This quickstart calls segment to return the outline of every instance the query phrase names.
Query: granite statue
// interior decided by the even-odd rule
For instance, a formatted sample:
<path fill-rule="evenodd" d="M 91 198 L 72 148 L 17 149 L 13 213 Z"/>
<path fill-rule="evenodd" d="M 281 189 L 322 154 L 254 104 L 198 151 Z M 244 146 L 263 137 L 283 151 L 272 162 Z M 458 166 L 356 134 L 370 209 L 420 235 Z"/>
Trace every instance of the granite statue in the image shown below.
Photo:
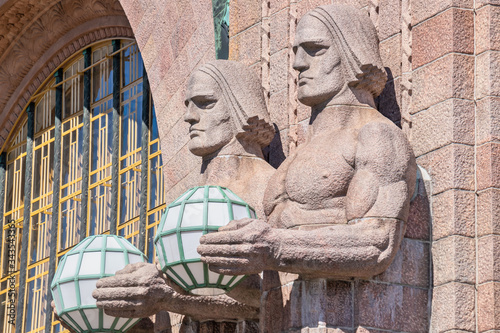
<path fill-rule="evenodd" d="M 293 49 L 295 56 L 293 67 L 298 73 L 298 100 L 312 109 L 306 142 L 285 160 L 268 183 L 263 204 L 267 219 L 248 219 L 232 222 L 215 233 L 203 236 L 198 251 L 212 271 L 224 274 L 254 274 L 266 270 L 299 274 L 303 279 L 328 278 L 358 278 L 369 277 L 382 273 L 393 260 L 403 238 L 416 176 L 416 162 L 410 144 L 401 130 L 376 110 L 374 99 L 384 88 L 386 76 L 379 54 L 377 33 L 368 16 L 353 7 L 341 5 L 319 6 L 304 15 L 298 24 Z"/>
<path fill-rule="evenodd" d="M 262 202 L 267 182 L 275 170 L 263 159 L 262 148 L 268 145 L 274 136 L 274 129 L 270 121 L 260 82 L 252 70 L 240 63 L 229 61 L 213 61 L 200 67 L 192 73 L 187 85 L 185 102 L 186 108 L 184 120 L 189 123 L 189 138 L 188 148 L 193 154 L 202 157 L 201 176 L 200 185 L 216 185 L 227 187 L 243 198 L 256 210 L 257 216 L 265 216 Z M 141 263 L 129 265 L 112 277 L 102 279 L 97 282 L 97 288 L 93 293 L 99 307 L 104 308 L 107 314 L 131 317 L 147 317 L 162 311 L 168 311 L 187 315 L 197 320 L 250 319 L 258 319 L 260 291 L 258 275 L 250 277 L 226 295 L 216 296 L 197 296 L 189 295 L 164 275 L 159 267 L 153 264 Z"/>

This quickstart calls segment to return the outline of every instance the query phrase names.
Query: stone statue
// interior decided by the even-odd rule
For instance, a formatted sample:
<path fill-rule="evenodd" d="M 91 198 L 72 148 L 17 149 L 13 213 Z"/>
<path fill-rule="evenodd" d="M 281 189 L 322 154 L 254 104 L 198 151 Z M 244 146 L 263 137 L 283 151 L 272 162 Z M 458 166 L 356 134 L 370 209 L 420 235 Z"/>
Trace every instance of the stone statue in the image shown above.
<path fill-rule="evenodd" d="M 229 188 L 255 208 L 257 216 L 265 217 L 262 201 L 267 182 L 276 169 L 263 160 L 262 148 L 268 145 L 274 136 L 274 129 L 270 122 L 260 82 L 254 73 L 244 65 L 236 62 L 218 60 L 201 66 L 190 77 L 187 88 L 185 102 L 187 108 L 184 120 L 190 124 L 189 132 L 190 138 L 188 146 L 192 153 L 202 157 L 201 185 L 217 185 Z M 98 281 L 97 288 L 93 293 L 99 307 L 104 308 L 107 314 L 125 317 L 147 317 L 162 311 L 169 311 L 186 315 L 198 320 L 247 319 L 257 319 L 260 294 L 260 278 L 256 275 L 247 279 L 227 295 L 217 296 L 193 296 L 188 294 L 172 282 L 153 264 L 140 263 L 127 266 L 113 277 L 105 278 Z"/>
<path fill-rule="evenodd" d="M 214 272 L 236 275 L 257 273 L 266 270 L 293 273 L 306 283 L 315 279 L 347 279 L 369 277 L 382 273 L 393 260 L 403 238 L 416 178 L 416 162 L 410 145 L 402 131 L 375 109 L 374 99 L 384 88 L 386 77 L 380 58 L 376 31 L 368 16 L 352 7 L 341 5 L 320 6 L 307 13 L 298 24 L 293 48 L 295 55 L 293 66 L 298 72 L 298 100 L 312 109 L 306 142 L 284 161 L 268 183 L 264 199 L 264 206 L 267 222 L 262 219 L 233 221 L 218 232 L 203 236 L 198 251 Z M 304 306 L 299 317 L 313 316 L 324 309 L 308 309 Z M 305 288 L 303 298 L 317 291 Z M 334 292 L 321 298 L 326 304 Z M 324 319 L 318 318 L 315 325 L 324 325 Z M 278 332 L 265 326 L 263 331 Z"/>

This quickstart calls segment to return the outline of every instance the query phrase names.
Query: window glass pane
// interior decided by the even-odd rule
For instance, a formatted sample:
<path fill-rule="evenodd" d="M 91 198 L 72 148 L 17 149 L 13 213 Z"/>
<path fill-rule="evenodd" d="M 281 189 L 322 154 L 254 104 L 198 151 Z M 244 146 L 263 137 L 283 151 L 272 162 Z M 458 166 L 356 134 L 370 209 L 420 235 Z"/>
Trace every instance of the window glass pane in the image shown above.
<path fill-rule="evenodd" d="M 0 326 L 0 331 L 4 333 L 15 333 L 15 328 L 17 305 L 18 286 L 19 280 L 19 276 L 18 274 L 11 279 L 6 279 L 0 283 Z"/>
<path fill-rule="evenodd" d="M 47 292 L 49 292 L 48 265 L 48 260 L 47 262 L 38 265 L 28 270 L 28 277 L 26 291 L 26 310 L 24 319 L 25 327 L 25 332 L 36 332 L 45 326 L 47 301 Z"/>
<path fill-rule="evenodd" d="M 111 217 L 111 187 L 106 183 L 102 184 L 104 185 L 99 185 L 91 189 L 90 196 L 90 207 L 91 213 L 89 223 L 89 235 L 95 235 L 103 233 L 109 229 L 109 224 Z"/>
<path fill-rule="evenodd" d="M 121 179 L 120 216 L 120 223 L 124 223 L 130 220 L 139 215 L 140 211 L 141 178 L 141 173 L 139 169 L 140 165 L 127 171 L 121 175 Z"/>
<path fill-rule="evenodd" d="M 138 48 L 137 44 L 133 44 L 122 52 L 122 80 L 123 86 L 126 86 L 138 79 L 143 77 L 143 67 L 144 69 L 143 61 Z"/>
<path fill-rule="evenodd" d="M 84 60 L 82 55 L 81 57 L 68 67 L 64 72 L 64 80 L 67 81 L 63 84 L 64 88 L 63 87 L 64 92 L 63 119 L 65 119 L 69 116 L 75 114 L 83 109 L 83 90 L 84 86 L 83 82 L 84 78 L 82 71 L 84 67 Z"/>
<path fill-rule="evenodd" d="M 79 195 L 61 202 L 60 208 L 59 235 L 58 239 L 59 239 L 58 249 L 63 250 L 72 246 L 76 245 L 79 241 L 79 236 L 81 233 L 80 227 L 81 221 L 81 196 Z"/>
<path fill-rule="evenodd" d="M 110 44 L 93 51 L 92 56 L 92 63 L 95 64 L 102 60 L 104 60 L 92 68 L 92 89 L 93 93 L 92 97 L 92 101 L 96 102 L 112 94 L 113 90 L 113 66 L 111 58 L 105 60 L 107 54 L 112 54 L 112 48 L 111 44 Z"/>
<path fill-rule="evenodd" d="M 55 112 L 55 89 L 52 88 L 47 91 L 36 104 L 35 109 L 35 134 L 48 128 L 53 126 L 54 122 Z M 49 86 L 55 85 L 55 80 L 53 80 Z"/>

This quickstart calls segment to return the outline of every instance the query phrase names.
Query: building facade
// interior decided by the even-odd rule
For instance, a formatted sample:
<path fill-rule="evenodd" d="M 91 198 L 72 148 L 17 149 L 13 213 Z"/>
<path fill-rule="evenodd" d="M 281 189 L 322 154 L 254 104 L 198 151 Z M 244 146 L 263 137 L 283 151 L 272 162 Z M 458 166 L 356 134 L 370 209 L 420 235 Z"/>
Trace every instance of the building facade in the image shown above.
<path fill-rule="evenodd" d="M 4 332 L 59 332 L 63 329 L 51 316 L 47 284 L 59 257 L 86 235 L 108 232 L 124 235 L 152 259 L 151 238 L 164 206 L 198 182 L 200 159 L 188 152 L 188 124 L 183 121 L 185 82 L 194 68 L 212 59 L 228 57 L 250 66 L 260 76 L 277 134 L 264 155 L 275 168 L 304 141 L 310 118 L 309 109 L 297 102 L 297 75 L 292 66 L 294 56 L 292 45 L 298 20 L 306 12 L 331 0 L 233 0 L 227 1 L 100 0 L 5 0 L 0 3 L 0 208 L 3 228 L 1 261 L 0 312 Z M 390 80 L 377 102 L 379 110 L 403 129 L 410 141 L 422 171 L 419 190 L 412 205 L 407 231 L 399 254 L 387 272 L 370 280 L 348 281 L 338 288 L 345 311 L 324 321 L 330 332 L 495 332 L 500 329 L 500 297 L 499 148 L 499 31 L 500 3 L 487 0 L 339 0 L 365 10 L 378 30 L 381 55 Z M 286 281 L 262 287 L 265 299 L 280 299 L 290 306 L 273 316 L 273 331 L 291 331 L 303 319 Z M 164 322 L 164 330 L 178 330 L 184 318 L 173 314 Z M 267 302 L 260 311 L 274 311 L 273 302 Z M 15 308 L 15 325 L 9 324 L 9 312 Z M 229 22 L 228 48 L 224 37 Z M 317 301 L 313 296 L 300 306 Z"/>

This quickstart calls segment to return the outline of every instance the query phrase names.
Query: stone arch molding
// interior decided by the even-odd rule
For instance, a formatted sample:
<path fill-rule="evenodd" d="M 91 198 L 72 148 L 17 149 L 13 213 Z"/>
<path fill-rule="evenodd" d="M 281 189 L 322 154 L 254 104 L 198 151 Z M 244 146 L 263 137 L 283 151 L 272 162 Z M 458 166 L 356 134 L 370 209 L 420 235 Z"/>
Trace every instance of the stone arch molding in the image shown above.
<path fill-rule="evenodd" d="M 95 41 L 110 38 L 133 37 L 133 32 L 122 8 L 119 0 L 8 0 L 0 8 L 0 147 L 2 147 L 30 97 L 58 66 L 74 53 Z"/>

